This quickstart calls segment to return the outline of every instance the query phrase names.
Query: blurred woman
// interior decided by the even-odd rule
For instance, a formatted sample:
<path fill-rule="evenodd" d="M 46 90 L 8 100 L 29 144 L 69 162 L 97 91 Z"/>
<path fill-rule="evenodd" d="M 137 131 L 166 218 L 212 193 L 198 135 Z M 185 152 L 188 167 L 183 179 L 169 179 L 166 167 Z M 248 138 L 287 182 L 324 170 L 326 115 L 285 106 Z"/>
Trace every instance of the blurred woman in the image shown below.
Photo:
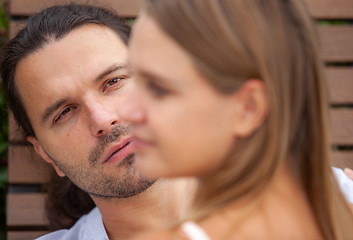
<path fill-rule="evenodd" d="M 168 177 L 195 176 L 200 184 L 193 206 L 186 220 L 174 229 L 143 235 L 143 239 L 350 239 L 353 235 L 353 216 L 349 206 L 339 190 L 333 176 L 329 162 L 327 102 L 315 27 L 302 1 L 296 0 L 147 0 L 147 4 L 135 26 L 131 43 L 131 67 L 135 75 L 134 93 L 126 106 L 125 119 L 132 123 L 135 144 L 138 149 L 137 167 L 148 177 Z"/>

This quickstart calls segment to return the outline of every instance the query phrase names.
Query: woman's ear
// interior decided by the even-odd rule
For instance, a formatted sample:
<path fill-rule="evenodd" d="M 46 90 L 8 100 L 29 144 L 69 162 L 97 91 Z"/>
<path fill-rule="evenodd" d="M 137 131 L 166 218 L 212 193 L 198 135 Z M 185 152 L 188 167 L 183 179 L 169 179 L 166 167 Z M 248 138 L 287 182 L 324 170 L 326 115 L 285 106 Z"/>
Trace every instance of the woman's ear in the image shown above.
<path fill-rule="evenodd" d="M 62 177 L 66 176 L 65 175 L 54 162 L 48 155 L 41 146 L 37 139 L 36 138 L 32 136 L 28 136 L 27 139 L 33 146 L 36 152 L 47 162 L 52 165 L 52 166 L 56 172 L 58 176 Z"/>
<path fill-rule="evenodd" d="M 234 134 L 238 137 L 243 138 L 247 137 L 256 131 L 264 122 L 266 118 L 268 111 L 268 102 L 266 88 L 262 80 L 256 79 L 250 79 L 245 82 L 235 94 L 236 106 L 237 106 L 236 110 L 235 119 L 233 127 Z"/>

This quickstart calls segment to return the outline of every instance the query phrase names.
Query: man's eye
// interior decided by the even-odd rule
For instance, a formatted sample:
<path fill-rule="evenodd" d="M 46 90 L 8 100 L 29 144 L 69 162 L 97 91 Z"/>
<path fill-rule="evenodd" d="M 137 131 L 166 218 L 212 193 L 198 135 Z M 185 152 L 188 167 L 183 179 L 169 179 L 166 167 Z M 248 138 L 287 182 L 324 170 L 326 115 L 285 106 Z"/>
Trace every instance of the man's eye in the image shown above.
<path fill-rule="evenodd" d="M 72 106 L 68 106 L 70 107 L 67 107 L 59 113 L 55 119 L 54 120 L 55 123 L 59 121 L 59 120 L 63 118 L 73 110 L 77 107 Z"/>
<path fill-rule="evenodd" d="M 107 88 L 114 86 L 118 84 L 119 85 L 122 79 L 123 80 L 127 78 L 126 76 L 121 76 L 119 77 L 110 79 L 107 81 L 105 83 L 103 87 L 103 91 L 102 89 L 103 92 L 107 90 Z"/>
<path fill-rule="evenodd" d="M 116 78 L 109 80 L 106 85 L 109 86 L 111 86 L 117 84 L 120 80 L 120 78 Z"/>

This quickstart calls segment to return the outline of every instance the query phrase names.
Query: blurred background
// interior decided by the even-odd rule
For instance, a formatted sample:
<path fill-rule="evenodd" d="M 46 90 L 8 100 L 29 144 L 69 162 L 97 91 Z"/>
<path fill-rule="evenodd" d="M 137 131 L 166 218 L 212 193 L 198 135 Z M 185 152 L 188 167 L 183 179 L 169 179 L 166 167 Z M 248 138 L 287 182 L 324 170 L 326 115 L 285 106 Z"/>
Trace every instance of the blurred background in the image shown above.
<path fill-rule="evenodd" d="M 0 239 L 6 239 L 6 229 L 5 210 L 6 204 L 5 200 L 6 194 L 7 170 L 7 160 L 8 138 L 8 118 L 7 109 L 4 97 L 3 91 L 0 89 Z M 0 0 L 0 49 L 8 38 L 9 21 L 7 12 L 8 8 L 8 1 L 4 0 Z"/>

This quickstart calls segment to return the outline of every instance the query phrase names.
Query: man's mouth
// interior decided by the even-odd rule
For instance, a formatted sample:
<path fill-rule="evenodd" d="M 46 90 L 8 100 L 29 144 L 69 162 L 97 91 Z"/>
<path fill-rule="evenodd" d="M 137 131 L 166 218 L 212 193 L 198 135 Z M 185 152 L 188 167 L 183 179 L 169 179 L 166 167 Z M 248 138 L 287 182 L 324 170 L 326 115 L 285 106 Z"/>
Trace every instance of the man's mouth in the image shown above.
<path fill-rule="evenodd" d="M 110 157 L 114 155 L 114 154 L 118 152 L 125 147 L 131 143 L 132 142 L 127 142 L 127 143 L 117 150 L 111 154 L 107 160 L 108 161 Z"/>
<path fill-rule="evenodd" d="M 134 148 L 132 142 L 133 141 L 129 138 L 121 142 L 121 144 L 118 144 L 112 147 L 108 150 L 107 157 L 104 158 L 103 164 L 108 163 L 113 163 L 121 161 L 123 159 L 134 152 Z"/>

